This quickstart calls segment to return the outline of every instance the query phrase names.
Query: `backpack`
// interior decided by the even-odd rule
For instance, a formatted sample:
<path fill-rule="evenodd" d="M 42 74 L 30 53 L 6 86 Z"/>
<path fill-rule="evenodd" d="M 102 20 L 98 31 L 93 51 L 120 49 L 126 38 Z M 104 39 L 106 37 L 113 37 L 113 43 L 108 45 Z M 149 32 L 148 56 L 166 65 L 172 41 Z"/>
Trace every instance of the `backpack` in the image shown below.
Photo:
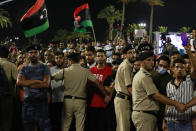
<path fill-rule="evenodd" d="M 0 95 L 7 95 L 11 92 L 9 92 L 9 88 L 8 79 L 2 66 L 0 64 Z"/>

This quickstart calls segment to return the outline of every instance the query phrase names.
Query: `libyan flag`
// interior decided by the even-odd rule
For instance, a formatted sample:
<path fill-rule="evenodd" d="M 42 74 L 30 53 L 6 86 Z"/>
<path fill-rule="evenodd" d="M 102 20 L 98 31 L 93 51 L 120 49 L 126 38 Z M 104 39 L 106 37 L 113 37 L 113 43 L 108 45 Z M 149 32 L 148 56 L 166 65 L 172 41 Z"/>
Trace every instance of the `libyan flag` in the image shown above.
<path fill-rule="evenodd" d="M 73 16 L 74 14 L 74 20 L 75 18 L 74 25 L 75 27 L 74 32 L 80 32 L 85 33 L 87 32 L 87 28 L 89 27 L 93 27 L 93 26 L 90 16 L 90 12 L 88 3 L 86 3 L 76 8 L 76 11 L 75 9 Z"/>
<path fill-rule="evenodd" d="M 22 28 L 23 28 L 25 37 L 31 37 L 44 31 L 49 28 L 49 23 L 48 19 L 47 10 L 45 5 L 45 1 L 43 0 L 37 0 L 35 4 L 30 8 L 20 20 Z"/>

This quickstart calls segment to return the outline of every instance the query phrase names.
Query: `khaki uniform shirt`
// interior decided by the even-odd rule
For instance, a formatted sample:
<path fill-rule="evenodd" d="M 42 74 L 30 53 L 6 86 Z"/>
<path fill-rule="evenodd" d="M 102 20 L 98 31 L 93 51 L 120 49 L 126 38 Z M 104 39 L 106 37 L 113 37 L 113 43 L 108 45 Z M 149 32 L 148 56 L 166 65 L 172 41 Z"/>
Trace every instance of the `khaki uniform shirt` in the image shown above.
<path fill-rule="evenodd" d="M 125 59 L 120 65 L 117 71 L 117 72 L 115 80 L 115 89 L 117 92 L 121 92 L 126 94 L 129 95 L 127 88 L 127 86 L 128 86 L 132 85 L 133 73 L 133 66 L 129 61 L 128 59 Z"/>
<path fill-rule="evenodd" d="M 62 70 L 58 72 L 53 75 L 54 79 L 58 81 L 64 79 L 64 87 L 65 85 L 64 95 L 69 95 L 73 96 L 82 97 L 86 98 L 86 88 L 87 80 L 91 80 L 91 81 L 95 82 L 96 80 L 95 76 L 87 69 L 82 67 L 78 64 L 72 64 L 69 68 L 65 68 Z"/>
<path fill-rule="evenodd" d="M 16 65 L 13 63 L 4 58 L 0 58 L 0 64 L 3 68 L 8 79 L 9 85 L 11 87 L 10 94 L 11 92 L 14 96 L 14 89 L 15 83 L 14 82 L 15 80 L 16 82 L 18 73 Z"/>
<path fill-rule="evenodd" d="M 156 101 L 151 97 L 150 96 L 156 93 L 158 93 L 158 90 L 153 82 L 151 75 L 149 72 L 142 68 L 140 70 L 135 76 L 133 80 L 132 91 L 133 109 L 133 110 L 142 111 L 157 111 L 159 110 L 159 106 L 157 101 Z"/>

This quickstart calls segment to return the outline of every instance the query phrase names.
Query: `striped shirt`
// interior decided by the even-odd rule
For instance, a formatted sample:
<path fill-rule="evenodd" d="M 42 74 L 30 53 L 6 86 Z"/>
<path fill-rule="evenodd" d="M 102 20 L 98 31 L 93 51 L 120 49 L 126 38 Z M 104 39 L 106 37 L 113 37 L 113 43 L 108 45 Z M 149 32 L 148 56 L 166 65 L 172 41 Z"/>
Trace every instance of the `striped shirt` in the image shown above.
<path fill-rule="evenodd" d="M 181 85 L 177 86 L 174 84 L 174 80 L 170 81 L 167 85 L 166 90 L 167 88 L 167 96 L 171 99 L 178 102 L 186 104 L 191 100 L 192 100 L 193 96 L 193 83 L 190 77 L 190 75 L 189 75 L 179 84 Z M 186 110 L 186 111 L 182 113 L 178 112 L 174 106 L 169 106 L 166 115 L 166 120 L 170 121 L 173 120 L 191 120 L 191 115 L 192 109 L 190 108 Z"/>

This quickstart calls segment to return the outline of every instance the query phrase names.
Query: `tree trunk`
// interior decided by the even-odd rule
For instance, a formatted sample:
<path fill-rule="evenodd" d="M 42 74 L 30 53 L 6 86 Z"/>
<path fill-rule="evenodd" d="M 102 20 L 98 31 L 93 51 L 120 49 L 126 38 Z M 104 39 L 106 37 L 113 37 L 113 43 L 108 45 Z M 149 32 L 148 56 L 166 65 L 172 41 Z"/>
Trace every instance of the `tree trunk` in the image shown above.
<path fill-rule="evenodd" d="M 113 24 L 111 24 L 113 23 L 109 24 L 109 40 L 112 40 L 113 38 L 112 34 L 113 36 Z"/>
<path fill-rule="evenodd" d="M 123 30 L 124 23 L 125 13 L 125 2 L 123 2 L 123 10 L 121 22 L 121 28 L 119 29 Z"/>
<path fill-rule="evenodd" d="M 149 34 L 149 43 L 153 42 L 152 41 L 152 32 L 153 28 L 152 30 L 153 26 L 153 16 L 154 10 L 154 6 L 152 4 L 151 9 L 150 21 Z"/>

